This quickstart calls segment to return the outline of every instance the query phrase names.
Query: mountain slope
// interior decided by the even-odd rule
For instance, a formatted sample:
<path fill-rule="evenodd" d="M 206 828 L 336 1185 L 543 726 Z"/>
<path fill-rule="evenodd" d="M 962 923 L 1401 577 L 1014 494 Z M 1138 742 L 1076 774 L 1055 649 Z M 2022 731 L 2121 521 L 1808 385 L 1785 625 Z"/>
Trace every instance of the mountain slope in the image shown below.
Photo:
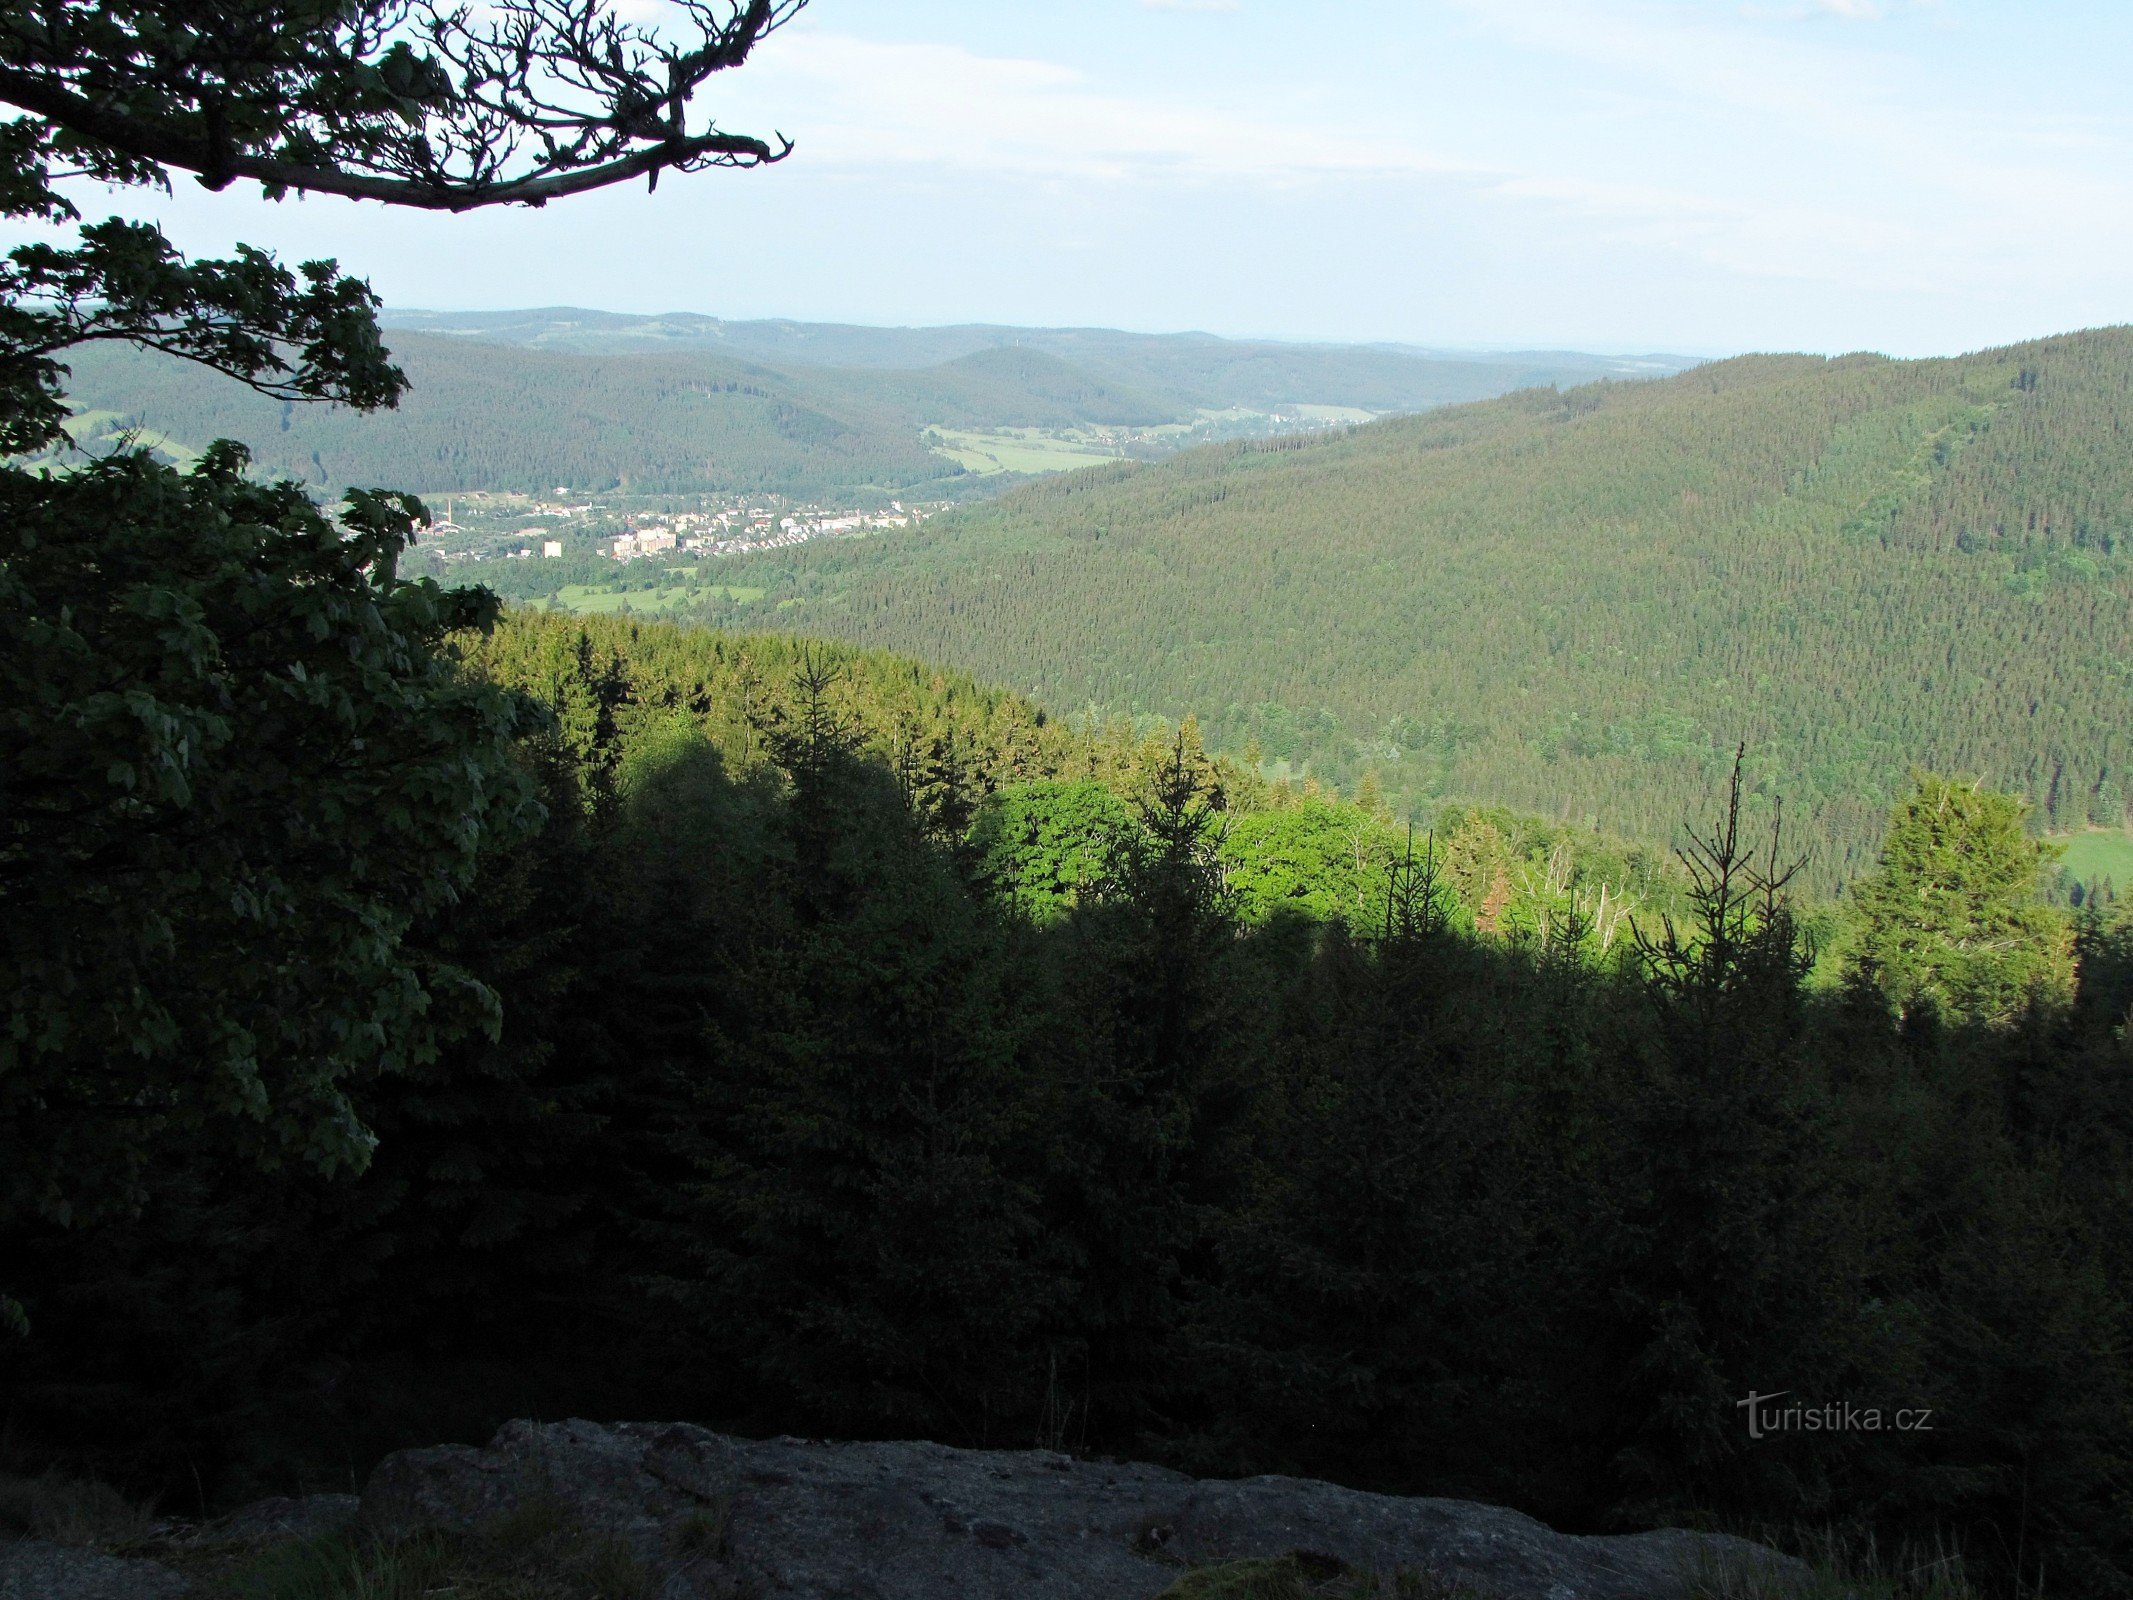
<path fill-rule="evenodd" d="M 1597 358 L 1549 357 L 1533 363 L 1441 361 L 1385 351 L 1246 345 L 1206 338 L 981 330 L 823 330 L 820 346 L 802 338 L 716 339 L 695 328 L 808 330 L 803 324 L 721 324 L 680 318 L 675 326 L 599 313 L 495 313 L 437 324 L 443 331 L 391 330 L 388 342 L 414 384 L 397 412 L 373 416 L 272 402 L 205 371 L 147 353 L 96 347 L 72 355 L 71 399 L 87 417 L 77 437 L 92 449 L 130 430 L 177 457 L 225 436 L 244 440 L 263 469 L 330 488 L 387 483 L 429 493 L 476 489 L 544 490 L 557 484 L 624 493 L 775 492 L 813 499 L 953 491 L 972 482 L 958 462 L 929 448 L 925 429 L 1141 429 L 1195 420 L 1201 409 L 1309 404 L 1403 410 L 1500 393 L 1524 381 L 1581 381 L 1608 366 Z M 867 360 L 839 368 L 794 359 L 775 366 L 744 352 L 766 345 L 849 355 L 903 354 L 909 366 Z"/>
<path fill-rule="evenodd" d="M 1053 707 L 1199 715 L 1214 739 L 1348 778 L 1371 766 L 1409 799 L 1486 798 L 1661 839 L 1701 807 L 1738 740 L 1748 741 L 1760 798 L 1784 795 L 1816 848 L 1815 881 L 1826 889 L 1871 860 L 1882 817 L 1911 763 L 1968 771 L 2028 795 L 2052 824 L 2123 816 L 2133 700 L 2133 332 L 2113 328 L 1947 361 L 1753 356 L 1657 382 L 1529 392 L 1319 438 L 1204 449 L 1156 465 L 1097 468 L 1025 488 L 911 538 L 757 564 L 788 625 L 916 651 L 1032 690 Z"/>
<path fill-rule="evenodd" d="M 1055 355 L 1024 346 L 982 349 L 924 369 L 799 370 L 794 377 L 821 387 L 832 381 L 848 392 L 927 424 L 977 428 L 1002 427 L 1070 428 L 1085 425 L 1149 426 L 1170 422 L 1193 412 L 1189 398 L 1147 393 L 1097 377 Z"/>
<path fill-rule="evenodd" d="M 397 410 L 373 415 L 269 401 L 225 378 L 161 357 L 111 348 L 73 357 L 72 402 L 107 428 L 138 423 L 195 449 L 218 436 L 243 440 L 261 469 L 330 488 L 382 484 L 429 492 L 474 489 L 544 490 L 554 485 L 645 493 L 729 490 L 806 495 L 849 492 L 859 486 L 904 490 L 961 474 L 924 445 L 914 397 L 892 398 L 797 380 L 772 369 L 711 355 L 587 356 L 394 333 L 390 345 L 413 385 Z M 951 400 L 974 386 L 951 381 L 941 387 Z"/>

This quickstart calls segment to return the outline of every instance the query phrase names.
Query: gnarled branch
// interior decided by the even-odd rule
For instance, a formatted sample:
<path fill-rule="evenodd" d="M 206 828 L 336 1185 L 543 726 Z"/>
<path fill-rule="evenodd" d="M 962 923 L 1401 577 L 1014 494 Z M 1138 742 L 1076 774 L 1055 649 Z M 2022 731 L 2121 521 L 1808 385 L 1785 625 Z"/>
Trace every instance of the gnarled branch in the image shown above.
<path fill-rule="evenodd" d="M 762 39 L 796 15 L 806 0 L 676 0 L 676 36 L 621 21 L 607 0 L 502 0 L 479 9 L 429 0 L 230 0 L 211 14 L 181 0 L 33 1 L 0 17 L 0 101 L 25 110 L 71 144 L 193 174 L 210 189 L 248 178 L 277 196 L 293 189 L 454 213 L 499 204 L 534 204 L 665 172 L 774 164 L 792 151 L 791 141 L 729 132 L 708 121 L 691 126 L 691 105 L 712 76 L 743 63 Z"/>

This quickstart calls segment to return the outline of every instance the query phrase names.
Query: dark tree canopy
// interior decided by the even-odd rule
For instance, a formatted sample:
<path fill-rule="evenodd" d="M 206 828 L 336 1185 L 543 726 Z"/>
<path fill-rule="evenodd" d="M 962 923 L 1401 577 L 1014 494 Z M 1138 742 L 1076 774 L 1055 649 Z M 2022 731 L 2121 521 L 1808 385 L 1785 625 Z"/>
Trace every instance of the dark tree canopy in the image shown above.
<path fill-rule="evenodd" d="M 364 409 L 394 405 L 406 379 L 389 360 L 375 324 L 375 299 L 363 282 L 340 274 L 332 261 L 309 261 L 295 274 L 259 250 L 240 245 L 231 260 L 185 260 L 153 226 L 112 218 L 85 228 L 73 248 L 34 243 L 17 248 L 0 267 L 0 452 L 29 454 L 58 440 L 68 415 L 59 352 L 84 343 L 120 341 L 182 357 L 230 375 L 277 399 L 331 399 Z"/>
<path fill-rule="evenodd" d="M 448 639 L 494 620 L 493 596 L 396 580 L 391 566 L 416 509 L 404 497 L 361 492 L 331 521 L 295 485 L 247 482 L 241 449 L 221 444 L 188 475 L 128 453 L 63 477 L 0 471 L 0 1009 L 0 1224 L 31 1214 L 62 1222 L 136 1195 L 141 1163 L 158 1140 L 181 1135 L 266 1160 L 360 1166 L 371 1142 L 345 1097 L 349 1080 L 423 1061 L 458 1030 L 491 1021 L 492 995 L 464 975 L 412 959 L 402 940 L 412 920 L 456 897 L 481 851 L 525 825 L 532 795 L 512 751 L 532 708 L 457 671 Z"/>
<path fill-rule="evenodd" d="M 163 187 L 180 171 L 217 190 L 237 180 L 447 211 L 545 200 L 664 170 L 769 163 L 790 148 L 689 121 L 696 91 L 796 12 L 804 0 L 682 1 L 669 9 L 686 42 L 626 24 L 606 0 L 514 0 L 464 7 L 423 0 L 25 1 L 0 8 L 0 100 L 25 114 L 0 126 L 0 213 L 74 231 L 13 249 L 0 264 L 0 458 L 0 559 L 0 1260 L 18 1259 L 28 1234 L 139 1210 L 174 1148 L 327 1172 L 363 1166 L 375 1141 L 351 1097 L 353 1084 L 431 1062 L 444 1042 L 498 1021 L 495 990 L 410 943 L 410 930 L 462 894 L 483 855 L 523 833 L 538 812 L 518 744 L 541 719 L 521 697 L 464 678 L 453 640 L 494 623 L 493 595 L 400 580 L 394 562 L 427 513 L 411 496 L 357 490 L 329 517 L 295 483 L 258 483 L 240 445 L 218 442 L 185 474 L 130 448 L 75 470 L 22 461 L 65 438 L 64 352 L 90 342 L 125 342 L 204 364 L 276 398 L 391 407 L 407 384 L 380 341 L 373 293 L 329 260 L 290 269 L 247 245 L 225 260 L 187 260 L 152 226 L 114 218 L 87 224 L 61 186 L 70 178 Z M 24 1321 L 0 1280 L 0 1325 Z"/>
<path fill-rule="evenodd" d="M 691 125 L 692 100 L 712 76 L 742 63 L 761 39 L 796 13 L 805 0 L 679 0 L 671 9 L 687 40 L 626 23 L 605 0 L 509 0 L 479 7 L 424 0 L 242 0 L 209 8 L 174 0 L 110 4 L 50 0 L 10 7 L 0 23 L 0 97 L 46 123 L 50 152 L 138 182 L 163 168 L 188 171 L 216 190 L 239 178 L 259 181 L 274 197 L 294 189 L 456 212 L 496 203 L 535 203 L 670 169 L 757 165 L 781 159 L 790 143 L 725 132 L 708 120 Z"/>

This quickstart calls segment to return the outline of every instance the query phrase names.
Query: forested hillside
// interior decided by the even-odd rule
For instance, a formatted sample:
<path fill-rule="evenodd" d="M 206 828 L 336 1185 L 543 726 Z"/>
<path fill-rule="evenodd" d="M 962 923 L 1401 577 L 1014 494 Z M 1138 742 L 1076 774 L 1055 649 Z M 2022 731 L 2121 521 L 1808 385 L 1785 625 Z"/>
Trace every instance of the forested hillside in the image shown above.
<path fill-rule="evenodd" d="M 1096 468 L 1028 487 L 895 543 L 804 551 L 733 568 L 735 581 L 766 587 L 787 626 L 924 652 L 1029 690 L 1055 710 L 1198 715 L 1215 744 L 1352 783 L 1369 770 L 1405 803 L 1484 798 L 1639 837 L 1664 838 L 1704 801 L 1739 741 L 1748 742 L 1755 805 L 1785 798 L 1815 853 L 1809 882 L 1827 892 L 1871 861 L 1886 810 L 1913 764 L 1972 773 L 2029 798 L 2041 824 L 2118 823 L 2126 810 L 2133 688 L 2133 331 L 2112 328 L 1944 361 L 1758 356 L 1714 364 L 1662 382 L 1532 391 L 1320 438 L 1205 448 L 1159 464 Z"/>
<path fill-rule="evenodd" d="M 369 286 L 326 261 L 191 257 L 150 222 L 76 215 L 71 196 L 201 181 L 455 213 L 783 160 L 797 146 L 716 123 L 692 99 L 802 5 L 673 6 L 657 26 L 606 0 L 402 5 L 23 6 L 0 31 L 0 212 L 27 233 L 0 284 L 0 1596 L 185 1589 L 230 1600 L 620 1600 L 652 1594 L 646 1551 L 709 1594 L 743 1480 L 693 1446 L 640 1457 L 690 1510 L 657 1528 L 617 1512 L 569 1539 L 530 1455 L 518 1504 L 385 1472 L 467 1532 L 442 1541 L 369 1514 L 341 1540 L 289 1496 L 357 1484 L 392 1450 L 489 1437 L 507 1417 L 683 1418 L 737 1436 L 932 1440 L 1487 1501 L 1578 1530 L 1733 1529 L 1826 1558 L 1815 1593 L 1892 1600 L 2125 1600 L 2133 1584 L 2133 902 L 2121 890 L 2133 660 L 2133 330 L 2102 330 L 1944 362 L 1769 356 L 1563 392 L 1552 354 L 1432 373 L 1428 356 L 1075 331 L 875 330 L 505 316 L 516 345 L 457 329 L 381 335 Z M 1045 1541 L 922 1495 L 924 1539 L 1031 1572 Z M 1109 1534 L 1182 1595 L 1250 1573 L 1163 1570 L 1198 1549 L 1150 1520 Z M 1036 476 L 1086 454 L 1105 462 L 956 510 L 965 475 Z M 499 492 L 447 532 L 417 496 L 462 487 Z M 1360 416 L 1528 381 L 1497 399 L 1357 426 Z M 1441 1574 L 1346 1571 L 1328 1583 L 1436 1592 Z M 289 1536 L 225 1569 L 233 1529 Z M 112 1564 L 151 1536 L 181 1573 Z M 179 353 L 223 379 L 106 346 Z"/>
<path fill-rule="evenodd" d="M 1192 422 L 1205 409 L 1324 405 L 1374 411 L 1409 410 L 1501 393 L 1522 383 L 1582 381 L 1622 365 L 1590 357 L 1447 361 L 1375 350 L 1242 344 L 1191 335 L 1178 341 L 1100 331 L 1008 338 L 1018 330 L 822 330 L 825 340 L 656 336 L 637 331 L 646 320 L 580 314 L 592 331 L 542 312 L 440 320 L 445 332 L 391 330 L 388 342 L 413 384 L 396 411 L 371 413 L 285 405 L 199 368 L 131 348 L 93 347 L 71 355 L 75 439 L 94 452 L 129 432 L 181 462 L 222 436 L 245 440 L 259 468 L 329 490 L 385 483 L 431 493 L 485 489 L 543 493 L 556 486 L 635 495 L 730 491 L 844 499 L 957 492 L 976 480 L 924 437 L 926 429 L 1145 429 Z M 710 327 L 801 329 L 801 324 L 716 324 Z M 822 355 L 853 358 L 850 365 L 822 365 Z M 901 355 L 902 364 L 856 356 Z"/>
<path fill-rule="evenodd" d="M 2016 801 L 1927 777 L 1896 811 L 1887 860 L 1842 913 L 1847 986 L 1814 988 L 1801 923 L 1755 864 L 1765 833 L 1704 812 L 1695 874 L 1642 850 L 1500 812 L 1460 811 L 1414 840 L 1367 794 L 1345 803 L 1205 757 L 1191 737 L 1073 730 L 1018 696 L 912 659 L 789 638 L 521 613 L 456 636 L 457 673 L 426 678 L 445 706 L 515 702 L 515 784 L 487 773 L 498 816 L 448 896 L 362 924 L 398 941 L 413 1045 L 388 1068 L 326 1077 L 335 1129 L 369 1146 L 364 1162 L 255 1161 L 257 1118 L 186 1079 L 192 1041 L 267 974 L 305 995 L 313 946 L 250 949 L 225 859 L 274 864 L 289 687 L 343 681 L 332 640 L 293 678 L 288 644 L 252 645 L 262 593 L 288 592 L 295 634 L 321 584 L 308 568 L 282 590 L 235 566 L 209 589 L 226 639 L 202 698 L 225 721 L 194 793 L 125 791 L 99 763 L 37 762 L 138 825 L 110 843 L 95 805 L 35 814 L 55 849 L 11 858 L 32 893 L 6 927 L 50 1025 L 16 1058 L 34 1092 L 0 1099 L 0 1284 L 16 1317 L 0 1392 L 15 1448 L 209 1504 L 361 1471 L 383 1451 L 528 1415 L 691 1416 L 747 1434 L 875 1435 L 1154 1456 L 1205 1472 L 1322 1474 L 1384 1490 L 1482 1497 L 1593 1530 L 1684 1520 L 1933 1549 L 2009 1595 L 2121 1596 L 2130 1573 L 2126 1007 L 2133 998 L 2133 925 L 2042 907 Z M 192 1034 L 136 1035 L 158 1117 L 101 1100 L 104 1035 L 59 1025 L 99 1014 L 101 991 L 48 979 L 93 969 L 208 1012 Z M 365 815 L 458 838 L 427 766 L 396 782 L 400 759 L 436 748 L 438 708 L 420 702 L 368 732 L 397 735 Z M 1744 1435 L 1738 1401 L 1750 1388 L 1934 1418 L 1930 1430 Z M 126 599 L 74 615 L 86 638 L 167 638 Z M 262 1047 L 271 1084 L 320 1071 L 305 1032 Z M 169 947 L 102 912 L 116 886 L 167 920 Z M 359 1033 L 373 1013 L 329 990 L 310 1009 Z M 420 621 L 437 592 L 380 578 L 378 592 Z"/>
<path fill-rule="evenodd" d="M 1005 411 L 1031 424 L 1138 419 L 1150 408 L 1134 397 L 1117 407 L 1048 398 L 981 370 L 947 370 L 900 392 L 874 375 L 846 389 L 800 382 L 779 372 L 715 356 L 580 356 L 395 333 L 393 354 L 412 379 L 412 390 L 395 411 L 369 413 L 284 405 L 202 370 L 139 351 L 93 350 L 73 357 L 77 437 L 86 440 L 132 427 L 152 428 L 151 442 L 198 450 L 219 436 L 244 439 L 262 472 L 288 475 L 322 489 L 385 482 L 431 492 L 474 489 L 544 491 L 556 485 L 647 494 L 711 489 L 813 495 L 862 489 L 902 491 L 961 475 L 963 469 L 929 451 L 919 431 L 935 410 L 969 416 Z"/>

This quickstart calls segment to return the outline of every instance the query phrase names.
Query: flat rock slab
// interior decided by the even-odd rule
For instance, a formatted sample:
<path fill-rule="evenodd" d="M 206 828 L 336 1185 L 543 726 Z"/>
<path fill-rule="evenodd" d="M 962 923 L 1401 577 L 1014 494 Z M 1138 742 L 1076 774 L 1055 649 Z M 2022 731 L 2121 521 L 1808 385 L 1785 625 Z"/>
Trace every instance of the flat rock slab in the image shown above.
<path fill-rule="evenodd" d="M 177 1600 L 191 1591 L 188 1579 L 155 1561 L 111 1555 L 100 1551 L 26 1539 L 0 1545 L 0 1600 Z"/>
<path fill-rule="evenodd" d="M 786 1438 L 749 1442 L 685 1424 L 593 1424 L 507 1424 L 486 1448 L 450 1446 L 400 1452 L 381 1461 L 362 1497 L 363 1520 L 384 1534 L 467 1529 L 542 1498 L 559 1501 L 587 1526 L 624 1539 L 663 1577 L 667 1597 L 775 1596 L 819 1600 L 1151 1600 L 1194 1564 L 1307 1550 L 1369 1573 L 1423 1572 L 1498 1600 L 1689 1600 L 1692 1578 L 1726 1568 L 1752 1568 L 1805 1585 L 1806 1567 L 1742 1539 L 1672 1530 L 1613 1537 L 1566 1536 L 1514 1511 L 1467 1502 L 1377 1495 L 1301 1479 L 1196 1480 L 1155 1466 L 1094 1462 L 1046 1451 L 980 1452 L 923 1443 L 833 1443 Z"/>

